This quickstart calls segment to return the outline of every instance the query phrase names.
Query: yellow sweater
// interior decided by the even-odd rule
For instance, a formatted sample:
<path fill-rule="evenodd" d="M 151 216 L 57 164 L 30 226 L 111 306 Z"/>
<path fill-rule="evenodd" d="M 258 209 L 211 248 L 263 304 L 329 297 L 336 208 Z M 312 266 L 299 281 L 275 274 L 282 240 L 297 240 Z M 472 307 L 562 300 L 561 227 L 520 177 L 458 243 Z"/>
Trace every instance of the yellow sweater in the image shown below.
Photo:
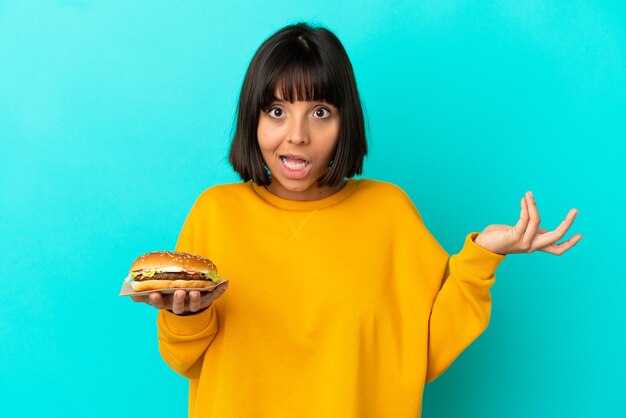
<path fill-rule="evenodd" d="M 486 327 L 490 317 L 491 299 L 489 290 L 495 279 L 495 270 L 505 256 L 487 251 L 473 242 L 476 232 L 467 235 L 462 252 L 450 257 L 425 227 L 415 206 L 403 190 L 387 182 L 351 178 L 345 187 L 330 197 L 315 201 L 293 201 L 280 198 L 251 182 L 213 186 L 200 195 L 182 227 L 176 250 L 204 255 L 215 262 L 221 275 L 230 279 L 229 290 L 207 310 L 192 316 L 178 316 L 161 309 L 157 321 L 160 352 L 170 367 L 190 380 L 189 417 L 316 417 L 379 417 L 414 418 L 420 415 L 424 384 L 444 372 L 454 360 Z"/>

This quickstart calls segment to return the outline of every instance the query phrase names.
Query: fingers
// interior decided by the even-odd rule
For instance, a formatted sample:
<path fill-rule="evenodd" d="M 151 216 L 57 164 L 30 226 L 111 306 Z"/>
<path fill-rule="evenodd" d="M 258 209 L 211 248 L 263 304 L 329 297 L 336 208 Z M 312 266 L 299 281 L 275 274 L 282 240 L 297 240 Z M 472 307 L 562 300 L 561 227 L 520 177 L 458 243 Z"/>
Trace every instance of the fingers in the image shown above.
<path fill-rule="evenodd" d="M 559 240 L 563 238 L 573 223 L 579 211 L 575 208 L 570 210 L 566 216 L 565 220 L 562 221 L 557 228 L 552 231 L 547 232 L 543 234 L 537 239 L 536 243 L 536 247 L 541 248 L 548 246 L 553 245 Z"/>
<path fill-rule="evenodd" d="M 582 234 L 576 234 L 567 240 L 560 243 L 554 243 L 540 249 L 541 251 L 557 255 L 561 255 L 570 249 L 578 243 L 582 238 Z"/>
<path fill-rule="evenodd" d="M 163 296 L 158 292 L 153 292 L 147 295 L 135 295 L 131 297 L 134 302 L 140 302 L 145 303 L 154 307 L 158 309 L 162 309 L 166 304 Z"/>
<path fill-rule="evenodd" d="M 210 306 L 212 302 L 221 296 L 225 292 L 228 287 L 228 281 L 210 290 L 206 291 L 201 291 L 195 290 L 189 291 L 189 312 L 196 312 L 206 308 Z"/>
<path fill-rule="evenodd" d="M 568 213 L 564 221 L 563 220 L 555 230 L 545 233 L 541 238 L 541 240 L 538 244 L 540 250 L 549 253 L 557 255 L 561 255 L 570 249 L 582 239 L 582 234 L 576 234 L 567 240 L 560 243 L 557 243 L 567 232 L 573 223 L 578 213 L 577 209 L 573 207 Z"/>
<path fill-rule="evenodd" d="M 222 295 L 228 287 L 228 282 L 224 282 L 211 290 L 207 291 L 192 290 L 188 291 L 181 289 L 176 290 L 173 294 L 162 294 L 158 291 L 145 295 L 131 296 L 133 301 L 146 303 L 158 309 L 166 309 L 171 311 L 176 314 L 181 314 L 187 312 L 194 313 L 208 307 L 211 303 Z"/>
<path fill-rule="evenodd" d="M 177 314 L 181 314 L 185 311 L 185 307 L 186 291 L 181 289 L 179 289 L 174 292 L 172 300 L 172 305 L 171 309 L 173 313 Z"/>
<path fill-rule="evenodd" d="M 228 287 L 228 282 L 221 284 L 212 291 L 210 292 L 206 292 L 204 296 L 203 297 L 203 301 L 202 305 L 205 306 L 209 306 L 212 302 L 218 298 L 225 292 Z"/>
<path fill-rule="evenodd" d="M 166 308 L 169 304 L 168 295 L 163 295 L 159 292 L 153 292 L 146 295 L 136 295 L 130 296 L 134 302 L 138 302 L 145 303 L 154 307 L 160 309 Z"/>
<path fill-rule="evenodd" d="M 540 219 L 538 211 L 532 192 L 528 191 L 525 196 L 526 203 L 528 208 L 529 221 L 522 240 L 522 247 L 528 250 L 533 251 L 531 247 L 537 233 L 540 223 Z"/>
<path fill-rule="evenodd" d="M 521 205 L 520 218 L 514 228 L 514 237 L 518 242 L 521 241 L 527 228 L 530 219 L 528 211 L 528 206 L 526 202 L 526 197 L 521 198 Z"/>
<path fill-rule="evenodd" d="M 192 312 L 196 312 L 201 309 L 200 305 L 201 303 L 201 297 L 200 292 L 196 290 L 191 290 L 193 291 L 189 291 L 189 311 Z"/>

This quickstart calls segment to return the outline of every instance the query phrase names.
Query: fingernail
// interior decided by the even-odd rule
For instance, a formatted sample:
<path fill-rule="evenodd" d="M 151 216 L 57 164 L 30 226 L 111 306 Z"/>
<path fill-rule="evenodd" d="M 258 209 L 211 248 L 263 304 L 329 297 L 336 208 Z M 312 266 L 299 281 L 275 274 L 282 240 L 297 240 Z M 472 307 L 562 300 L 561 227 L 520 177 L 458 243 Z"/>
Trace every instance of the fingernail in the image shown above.
<path fill-rule="evenodd" d="M 534 199 L 534 197 L 532 191 L 529 191 L 529 194 L 532 199 Z"/>

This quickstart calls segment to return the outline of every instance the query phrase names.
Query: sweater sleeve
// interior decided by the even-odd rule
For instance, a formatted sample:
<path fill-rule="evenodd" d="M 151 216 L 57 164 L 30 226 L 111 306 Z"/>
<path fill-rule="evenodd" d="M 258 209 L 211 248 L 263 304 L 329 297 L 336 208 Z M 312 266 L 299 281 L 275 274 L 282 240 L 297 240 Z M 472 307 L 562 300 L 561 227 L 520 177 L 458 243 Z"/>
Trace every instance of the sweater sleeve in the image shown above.
<path fill-rule="evenodd" d="M 159 348 L 161 355 L 166 363 L 176 372 L 190 379 L 199 377 L 203 354 L 217 333 L 217 320 L 215 307 L 212 303 L 206 310 L 194 315 L 180 316 L 164 309 L 160 310 L 157 317 Z M 185 222 L 179 236 L 175 250 L 194 254 L 197 247 L 196 242 L 199 236 L 197 220 L 200 205 L 196 202 Z"/>
<path fill-rule="evenodd" d="M 430 382 L 435 379 L 447 369 L 461 352 L 475 340 L 486 328 L 490 319 L 491 305 L 490 288 L 495 280 L 495 270 L 505 256 L 488 251 L 473 241 L 479 232 L 474 232 L 467 235 L 463 249 L 448 259 L 443 279 L 443 284 L 437 295 L 433 305 L 429 323 L 428 361 L 426 382 Z"/>

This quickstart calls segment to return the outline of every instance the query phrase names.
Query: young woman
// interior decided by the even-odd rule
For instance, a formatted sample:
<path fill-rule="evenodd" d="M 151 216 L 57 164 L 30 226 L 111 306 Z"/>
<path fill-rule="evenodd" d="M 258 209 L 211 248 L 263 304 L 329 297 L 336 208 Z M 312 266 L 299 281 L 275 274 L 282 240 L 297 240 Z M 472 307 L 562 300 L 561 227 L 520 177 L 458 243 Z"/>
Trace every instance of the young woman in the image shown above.
<path fill-rule="evenodd" d="M 206 293 L 178 291 L 169 297 L 158 293 L 134 299 L 158 308 L 158 336 L 162 357 L 174 370 L 189 379 L 189 417 L 419 417 L 424 384 L 438 377 L 488 325 L 491 305 L 490 289 L 495 279 L 495 270 L 506 254 L 542 251 L 560 255 L 577 243 L 580 233 L 558 245 L 578 213 L 573 208 L 559 227 L 549 232 L 539 227 L 538 211 L 530 191 L 521 200 L 520 220 L 513 226 L 491 224 L 481 232 L 468 233 L 461 252 L 450 257 L 424 225 L 417 209 L 404 191 L 391 183 L 353 177 L 361 172 L 367 149 L 362 110 L 350 60 L 338 39 L 327 29 L 298 24 L 282 28 L 263 43 L 250 63 L 240 95 L 236 128 L 229 160 L 244 181 L 211 187 L 201 194 L 193 206 L 180 233 L 176 249 L 208 257 L 215 262 L 223 276 L 230 278 L 230 289 L 223 298 L 227 285 Z"/>

